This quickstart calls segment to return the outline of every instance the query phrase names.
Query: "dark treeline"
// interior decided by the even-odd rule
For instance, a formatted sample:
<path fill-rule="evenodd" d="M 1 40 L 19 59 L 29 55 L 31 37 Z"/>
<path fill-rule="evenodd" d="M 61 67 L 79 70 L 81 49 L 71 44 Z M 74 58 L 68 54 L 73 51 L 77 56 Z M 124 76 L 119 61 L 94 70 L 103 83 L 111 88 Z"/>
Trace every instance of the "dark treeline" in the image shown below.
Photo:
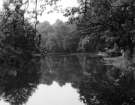
<path fill-rule="evenodd" d="M 39 30 L 42 34 L 42 46 L 44 46 L 48 51 L 53 52 L 74 52 L 83 51 L 87 52 L 100 51 L 108 51 L 111 49 L 112 51 L 116 51 L 120 52 L 122 50 L 128 57 L 132 57 L 134 49 L 134 37 L 135 17 L 134 13 L 135 9 L 135 1 L 133 0 L 99 0 L 94 0 L 88 1 L 90 0 L 83 0 L 85 1 L 80 0 L 79 3 L 79 7 L 74 7 L 66 10 L 64 15 L 69 17 L 69 23 L 73 23 L 74 24 L 70 24 L 64 23 L 58 20 L 55 24 L 51 25 L 50 24 L 46 22 L 42 23 L 38 26 Z"/>
<path fill-rule="evenodd" d="M 2 54 L 4 51 L 8 52 L 11 50 L 10 52 L 19 53 L 31 54 L 32 53 L 39 53 L 41 49 L 40 48 L 44 48 L 49 52 L 81 52 L 79 51 L 88 52 L 109 51 L 108 49 L 119 52 L 122 50 L 128 57 L 132 57 L 134 50 L 134 41 L 135 43 L 134 37 L 135 17 L 134 13 L 135 9 L 135 4 L 134 0 L 99 0 L 101 1 L 95 0 L 78 0 L 79 5 L 78 7 L 74 7 L 66 10 L 64 15 L 69 17 L 68 23 L 74 23 L 72 24 L 68 24 L 61 21 L 57 20 L 55 24 L 51 25 L 47 22 L 41 23 L 37 26 L 37 17 L 40 13 L 40 11 L 36 10 L 37 4 L 36 0 L 35 1 L 35 11 L 30 12 L 35 16 L 33 16 L 36 21 L 34 25 L 28 21 L 25 17 L 26 9 L 21 9 L 25 4 L 20 0 L 10 0 L 4 3 L 4 8 L 1 14 L 1 21 L 0 23 L 2 27 L 0 28 L 1 33 L 1 37 L 0 46 L 2 50 Z M 55 4 L 58 0 L 51 0 L 50 3 L 46 3 L 49 5 Z M 38 35 L 37 29 L 42 36 Z M 47 6 L 43 4 L 42 6 Z"/>
<path fill-rule="evenodd" d="M 25 18 L 25 13 L 26 13 L 25 9 L 22 9 L 22 6 L 25 4 L 21 1 L 23 0 L 8 0 L 10 1 L 5 1 L 3 5 L 3 9 L 1 10 L 0 17 L 0 61 L 1 65 L 6 64 L 7 66 L 20 67 L 27 61 L 29 62 L 29 60 L 33 58 L 33 54 L 41 53 L 40 52 L 40 35 L 36 33 L 38 32 L 36 30 L 33 26 L 32 23 L 30 23 L 28 19 Z"/>
<path fill-rule="evenodd" d="M 1 26 L 0 30 L 1 34 L 0 43 L 1 53 L 10 53 L 8 52 L 14 53 L 12 52 L 19 54 L 24 53 L 26 54 L 34 52 L 38 52 L 39 44 L 40 41 L 38 37 L 40 36 L 36 34 L 36 30 L 35 30 L 30 22 L 26 19 L 25 20 L 24 14 L 25 16 L 25 11 L 20 8 L 24 5 L 23 4 L 21 0 L 20 1 L 18 0 L 18 2 L 15 1 L 5 2 L 3 6 L 4 8 L 2 12 L 1 13 L 1 18 L 0 22 Z M 14 10 L 13 8 L 14 6 Z"/>
<path fill-rule="evenodd" d="M 67 16 L 70 16 L 70 22 L 76 22 L 77 26 L 77 31 L 80 33 L 81 37 L 81 38 L 89 40 L 88 41 L 90 46 L 96 50 L 100 50 L 104 51 L 105 48 L 116 50 L 122 50 L 128 57 L 132 57 L 134 49 L 134 44 L 135 40 L 134 39 L 135 19 L 135 1 L 133 0 L 88 0 L 79 0 L 80 6 L 69 9 L 66 10 L 68 11 L 64 14 Z M 77 18 L 76 15 L 76 14 L 78 14 Z"/>

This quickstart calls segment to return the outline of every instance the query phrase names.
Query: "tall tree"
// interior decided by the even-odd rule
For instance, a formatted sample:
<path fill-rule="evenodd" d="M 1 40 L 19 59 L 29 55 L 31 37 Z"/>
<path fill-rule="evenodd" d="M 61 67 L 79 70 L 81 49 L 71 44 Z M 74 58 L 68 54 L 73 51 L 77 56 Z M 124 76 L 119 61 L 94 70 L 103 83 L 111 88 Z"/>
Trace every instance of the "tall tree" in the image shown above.
<path fill-rule="evenodd" d="M 96 47 L 99 42 L 102 44 L 104 42 L 111 45 L 116 45 L 120 48 L 118 49 L 124 49 L 125 52 L 129 52 L 128 56 L 130 56 L 133 54 L 134 42 L 134 18 L 135 18 L 134 14 L 135 6 L 134 7 L 135 1 L 133 0 L 94 0 L 88 1 L 86 0 L 82 1 L 80 0 L 80 6 L 77 8 L 73 8 L 66 13 L 72 17 L 71 20 L 77 19 L 79 20 L 77 24 L 78 24 L 78 29 L 83 37 L 88 36 L 88 40 L 92 41 L 95 40 L 96 45 Z M 79 14 L 78 17 L 74 17 L 76 13 Z M 92 44 L 90 45 L 95 45 L 93 44 Z"/>
<path fill-rule="evenodd" d="M 39 45 L 37 45 L 40 40 L 36 37 L 40 37 L 39 36 L 34 34 L 35 32 L 33 26 L 26 20 L 24 16 L 25 12 L 26 11 L 21 9 L 21 8 L 23 5 L 23 4 L 22 0 L 9 0 L 9 2 L 5 2 L 4 5 L 4 15 L 1 21 L 2 26 L 1 30 L 5 37 L 3 41 L 3 47 L 12 50 L 12 51 L 17 53 L 18 52 L 29 53 L 27 52 L 31 53 L 39 50 Z"/>

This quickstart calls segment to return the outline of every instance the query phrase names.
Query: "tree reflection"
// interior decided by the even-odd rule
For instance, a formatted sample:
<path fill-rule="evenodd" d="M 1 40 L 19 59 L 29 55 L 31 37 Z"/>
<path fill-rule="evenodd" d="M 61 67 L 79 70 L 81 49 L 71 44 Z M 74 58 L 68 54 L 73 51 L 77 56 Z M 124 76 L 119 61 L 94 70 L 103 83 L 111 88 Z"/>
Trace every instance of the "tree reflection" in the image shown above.
<path fill-rule="evenodd" d="M 46 56 L 45 59 L 42 59 L 42 63 L 41 67 L 42 73 L 42 83 L 49 85 L 51 85 L 53 82 L 54 81 L 58 82 L 60 86 L 62 86 L 67 83 L 71 83 L 72 86 L 76 88 L 78 87 L 78 85 L 84 76 L 86 76 L 86 77 L 94 74 L 95 72 L 102 73 L 102 71 L 100 71 L 100 69 L 105 70 L 103 64 L 100 62 L 101 58 L 97 57 L 93 57 L 89 55 L 78 55 L 80 56 L 72 55 L 68 55 L 64 56 L 58 55 L 52 55 L 50 56 Z M 100 73 L 99 76 L 101 76 Z"/>
<path fill-rule="evenodd" d="M 43 79 L 42 83 L 47 84 L 48 84 L 48 85 L 53 83 L 53 81 L 54 81 L 58 82 L 60 86 L 62 86 L 66 84 L 67 83 L 71 83 L 75 81 L 80 81 L 81 78 L 83 73 L 81 66 L 79 63 L 79 62 L 76 56 L 63 56 L 65 57 L 61 56 L 47 56 L 45 57 L 47 58 L 43 59 L 41 68 L 42 72 L 42 79 Z"/>
<path fill-rule="evenodd" d="M 79 94 L 80 94 L 80 100 L 84 102 L 87 105 L 134 105 L 135 103 L 135 79 L 134 75 L 135 73 L 133 68 L 128 70 L 125 70 L 119 69 L 109 65 L 104 65 L 101 58 L 97 57 L 87 56 L 89 55 L 70 56 L 66 55 L 68 56 L 46 56 L 46 57 L 42 62 L 42 67 L 41 65 L 42 73 L 42 83 L 50 85 L 55 81 L 59 83 L 60 87 L 67 83 L 71 83 L 72 86 L 77 89 Z"/>
<path fill-rule="evenodd" d="M 36 59 L 33 59 L 22 61 L 21 62 L 20 66 L 16 66 L 19 62 L 14 63 L 14 65 L 9 65 L 5 64 L 1 65 L 0 70 L 0 95 L 2 98 L 3 99 L 8 102 L 12 105 L 22 105 L 22 104 L 27 102 L 28 99 L 37 87 L 40 81 L 40 61 L 37 57 Z M 23 60 L 21 58 L 19 59 Z"/>
<path fill-rule="evenodd" d="M 98 72 L 93 75 L 89 77 L 87 77 L 85 76 L 82 80 L 79 85 L 79 89 L 80 99 L 87 105 L 134 105 L 135 103 L 135 82 L 133 72 L 135 72 L 131 70 L 126 71 L 122 71 L 118 69 L 113 67 L 108 67 L 110 68 L 105 68 L 108 70 L 102 73 L 102 74 L 100 73 L 101 76 L 99 76 Z M 110 71 L 109 73 L 107 72 Z"/>

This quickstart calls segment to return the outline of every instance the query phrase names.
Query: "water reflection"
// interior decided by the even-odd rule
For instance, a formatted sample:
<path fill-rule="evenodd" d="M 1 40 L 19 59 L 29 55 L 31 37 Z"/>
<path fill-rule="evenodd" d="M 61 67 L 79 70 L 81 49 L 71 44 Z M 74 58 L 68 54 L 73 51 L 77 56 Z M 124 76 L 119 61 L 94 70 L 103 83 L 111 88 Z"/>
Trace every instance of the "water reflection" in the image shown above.
<path fill-rule="evenodd" d="M 133 73 L 133 71 L 127 71 L 127 72 L 123 74 L 122 72 L 118 72 L 119 70 L 112 75 L 111 76 L 113 77 L 108 77 L 108 75 L 106 75 L 106 71 L 104 74 L 105 75 L 101 74 L 100 78 L 96 72 L 96 74 L 91 76 L 92 77 L 84 77 L 80 83 L 79 88 L 80 99 L 85 103 L 88 105 L 134 105 L 135 103 L 135 81 Z"/>
<path fill-rule="evenodd" d="M 46 57 L 46 59 L 44 63 L 42 69 L 43 69 L 44 71 L 43 75 L 44 81 L 42 81 L 43 83 L 50 84 L 54 81 L 57 81 L 61 86 L 65 84 L 66 83 L 71 83 L 72 87 L 76 88 L 77 89 L 79 94 L 80 94 L 80 100 L 84 102 L 87 105 L 131 105 L 135 104 L 135 86 L 134 69 L 123 70 L 112 66 L 106 65 L 103 64 L 102 59 L 98 57 L 94 57 L 86 55 L 81 55 L 77 56 L 69 56 L 61 57 L 63 56 L 55 57 L 57 56 L 50 57 Z M 47 68 L 44 70 L 43 68 Z"/>
<path fill-rule="evenodd" d="M 9 105 L 21 105 L 27 102 L 28 99 L 32 94 L 35 90 L 36 89 L 38 84 L 39 84 L 40 77 L 39 66 L 40 68 L 40 63 L 36 62 L 39 60 L 35 59 L 33 59 L 26 62 L 24 62 L 24 66 L 18 67 L 9 65 L 5 66 L 5 64 L 1 65 L 0 72 L 0 95 L 3 100 L 9 103 L 11 104 Z"/>
<path fill-rule="evenodd" d="M 64 56 L 60 55 L 51 55 L 39 60 L 35 59 L 28 61 L 22 66 L 18 68 L 4 66 L 0 68 L 0 96 L 6 101 L 12 105 L 21 105 L 25 103 L 28 105 L 38 105 L 36 104 L 45 105 L 72 105 L 82 105 L 83 103 L 86 105 L 135 105 L 135 75 L 134 68 L 125 70 L 108 65 L 104 65 L 102 58 L 87 54 L 83 54 L 81 55 L 68 55 Z M 5 105 L 3 104 L 0 103 L 0 105 Z"/>
<path fill-rule="evenodd" d="M 57 81 L 61 87 L 62 86 L 66 84 L 64 83 L 70 83 L 76 81 L 80 81 L 80 80 L 82 76 L 82 72 L 83 72 L 77 58 L 73 56 L 74 57 L 70 56 L 63 56 L 65 57 L 61 56 L 47 56 L 42 62 L 41 71 L 42 69 L 42 75 L 43 81 L 41 82 L 49 85 L 52 84 L 53 81 Z"/>
<path fill-rule="evenodd" d="M 79 95 L 77 93 L 76 89 L 73 89 L 70 84 L 66 84 L 63 86 L 62 87 L 60 86 L 55 82 L 53 82 L 51 86 L 44 85 L 42 84 L 38 86 L 38 88 L 35 93 L 30 99 L 27 104 L 28 105 L 82 105 L 84 104 L 80 102 L 79 99 Z"/>

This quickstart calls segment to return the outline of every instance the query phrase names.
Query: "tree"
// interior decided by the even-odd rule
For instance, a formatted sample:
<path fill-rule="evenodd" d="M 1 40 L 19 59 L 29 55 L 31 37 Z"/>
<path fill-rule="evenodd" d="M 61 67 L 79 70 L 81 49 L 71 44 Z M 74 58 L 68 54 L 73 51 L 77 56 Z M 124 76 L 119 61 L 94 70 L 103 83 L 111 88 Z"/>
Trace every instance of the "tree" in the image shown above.
<path fill-rule="evenodd" d="M 43 48 L 44 46 L 48 51 L 53 52 L 69 52 L 76 51 L 76 50 L 78 46 L 78 41 L 79 39 L 77 34 L 79 34 L 76 31 L 76 25 L 72 25 L 61 22 L 63 21 L 57 20 L 55 24 L 51 25 L 47 22 L 42 22 L 44 23 L 39 24 L 37 28 L 42 35 L 42 40 L 41 44 Z"/>
<path fill-rule="evenodd" d="M 27 53 L 32 54 L 34 52 L 39 52 L 40 40 L 38 37 L 40 36 L 34 34 L 35 32 L 33 27 L 24 17 L 25 10 L 23 10 L 20 8 L 24 5 L 23 4 L 21 0 L 9 0 L 9 2 L 5 2 L 4 5 L 4 15 L 2 16 L 1 23 L 2 27 L 1 30 L 5 37 L 2 41 L 2 45 L 3 50 L 9 50 L 6 52 L 9 53 L 8 51 L 11 51 L 19 54 L 20 53 Z M 12 7 L 10 6 L 11 4 L 12 6 Z"/>
<path fill-rule="evenodd" d="M 128 57 L 129 56 L 131 57 L 133 53 L 134 43 L 134 8 L 134 0 L 129 0 L 131 1 L 125 0 L 90 0 L 92 1 L 84 0 L 85 1 L 80 0 L 80 6 L 77 8 L 73 8 L 66 13 L 72 17 L 71 20 L 78 19 L 78 24 L 77 22 L 78 30 L 79 31 L 80 31 L 82 37 L 84 38 L 88 36 L 90 41 L 92 42 L 91 46 L 95 45 L 96 47 L 100 44 L 102 44 L 104 49 L 106 46 L 107 48 L 107 44 L 114 45 L 118 44 L 116 45 L 120 48 L 118 49 L 124 49 L 125 53 L 128 49 L 129 51 Z M 74 18 L 74 17 L 77 12 L 78 15 L 79 16 Z M 105 43 L 105 47 L 103 44 L 103 43 Z M 95 43 L 95 44 L 92 43 L 96 42 Z"/>
<path fill-rule="evenodd" d="M 71 22 L 73 20 L 74 23 L 74 19 L 77 25 L 77 30 L 80 34 L 81 38 L 80 43 L 81 46 L 85 46 L 83 48 L 88 50 L 91 51 L 95 50 L 99 50 L 101 44 L 101 42 L 104 47 L 103 43 L 106 41 L 100 36 L 102 36 L 105 34 L 101 31 L 104 31 L 105 29 L 104 25 L 101 24 L 105 24 L 102 22 L 105 22 L 109 12 L 110 5 L 105 2 L 108 0 L 102 0 L 98 1 L 98 0 L 95 1 L 91 0 L 92 1 L 84 0 L 80 0 L 80 6 L 77 8 L 73 8 L 66 13 L 67 14 L 71 12 L 72 14 L 70 18 Z M 76 14 L 78 14 L 77 18 L 76 15 Z M 70 17 L 70 14 L 69 15 Z"/>

